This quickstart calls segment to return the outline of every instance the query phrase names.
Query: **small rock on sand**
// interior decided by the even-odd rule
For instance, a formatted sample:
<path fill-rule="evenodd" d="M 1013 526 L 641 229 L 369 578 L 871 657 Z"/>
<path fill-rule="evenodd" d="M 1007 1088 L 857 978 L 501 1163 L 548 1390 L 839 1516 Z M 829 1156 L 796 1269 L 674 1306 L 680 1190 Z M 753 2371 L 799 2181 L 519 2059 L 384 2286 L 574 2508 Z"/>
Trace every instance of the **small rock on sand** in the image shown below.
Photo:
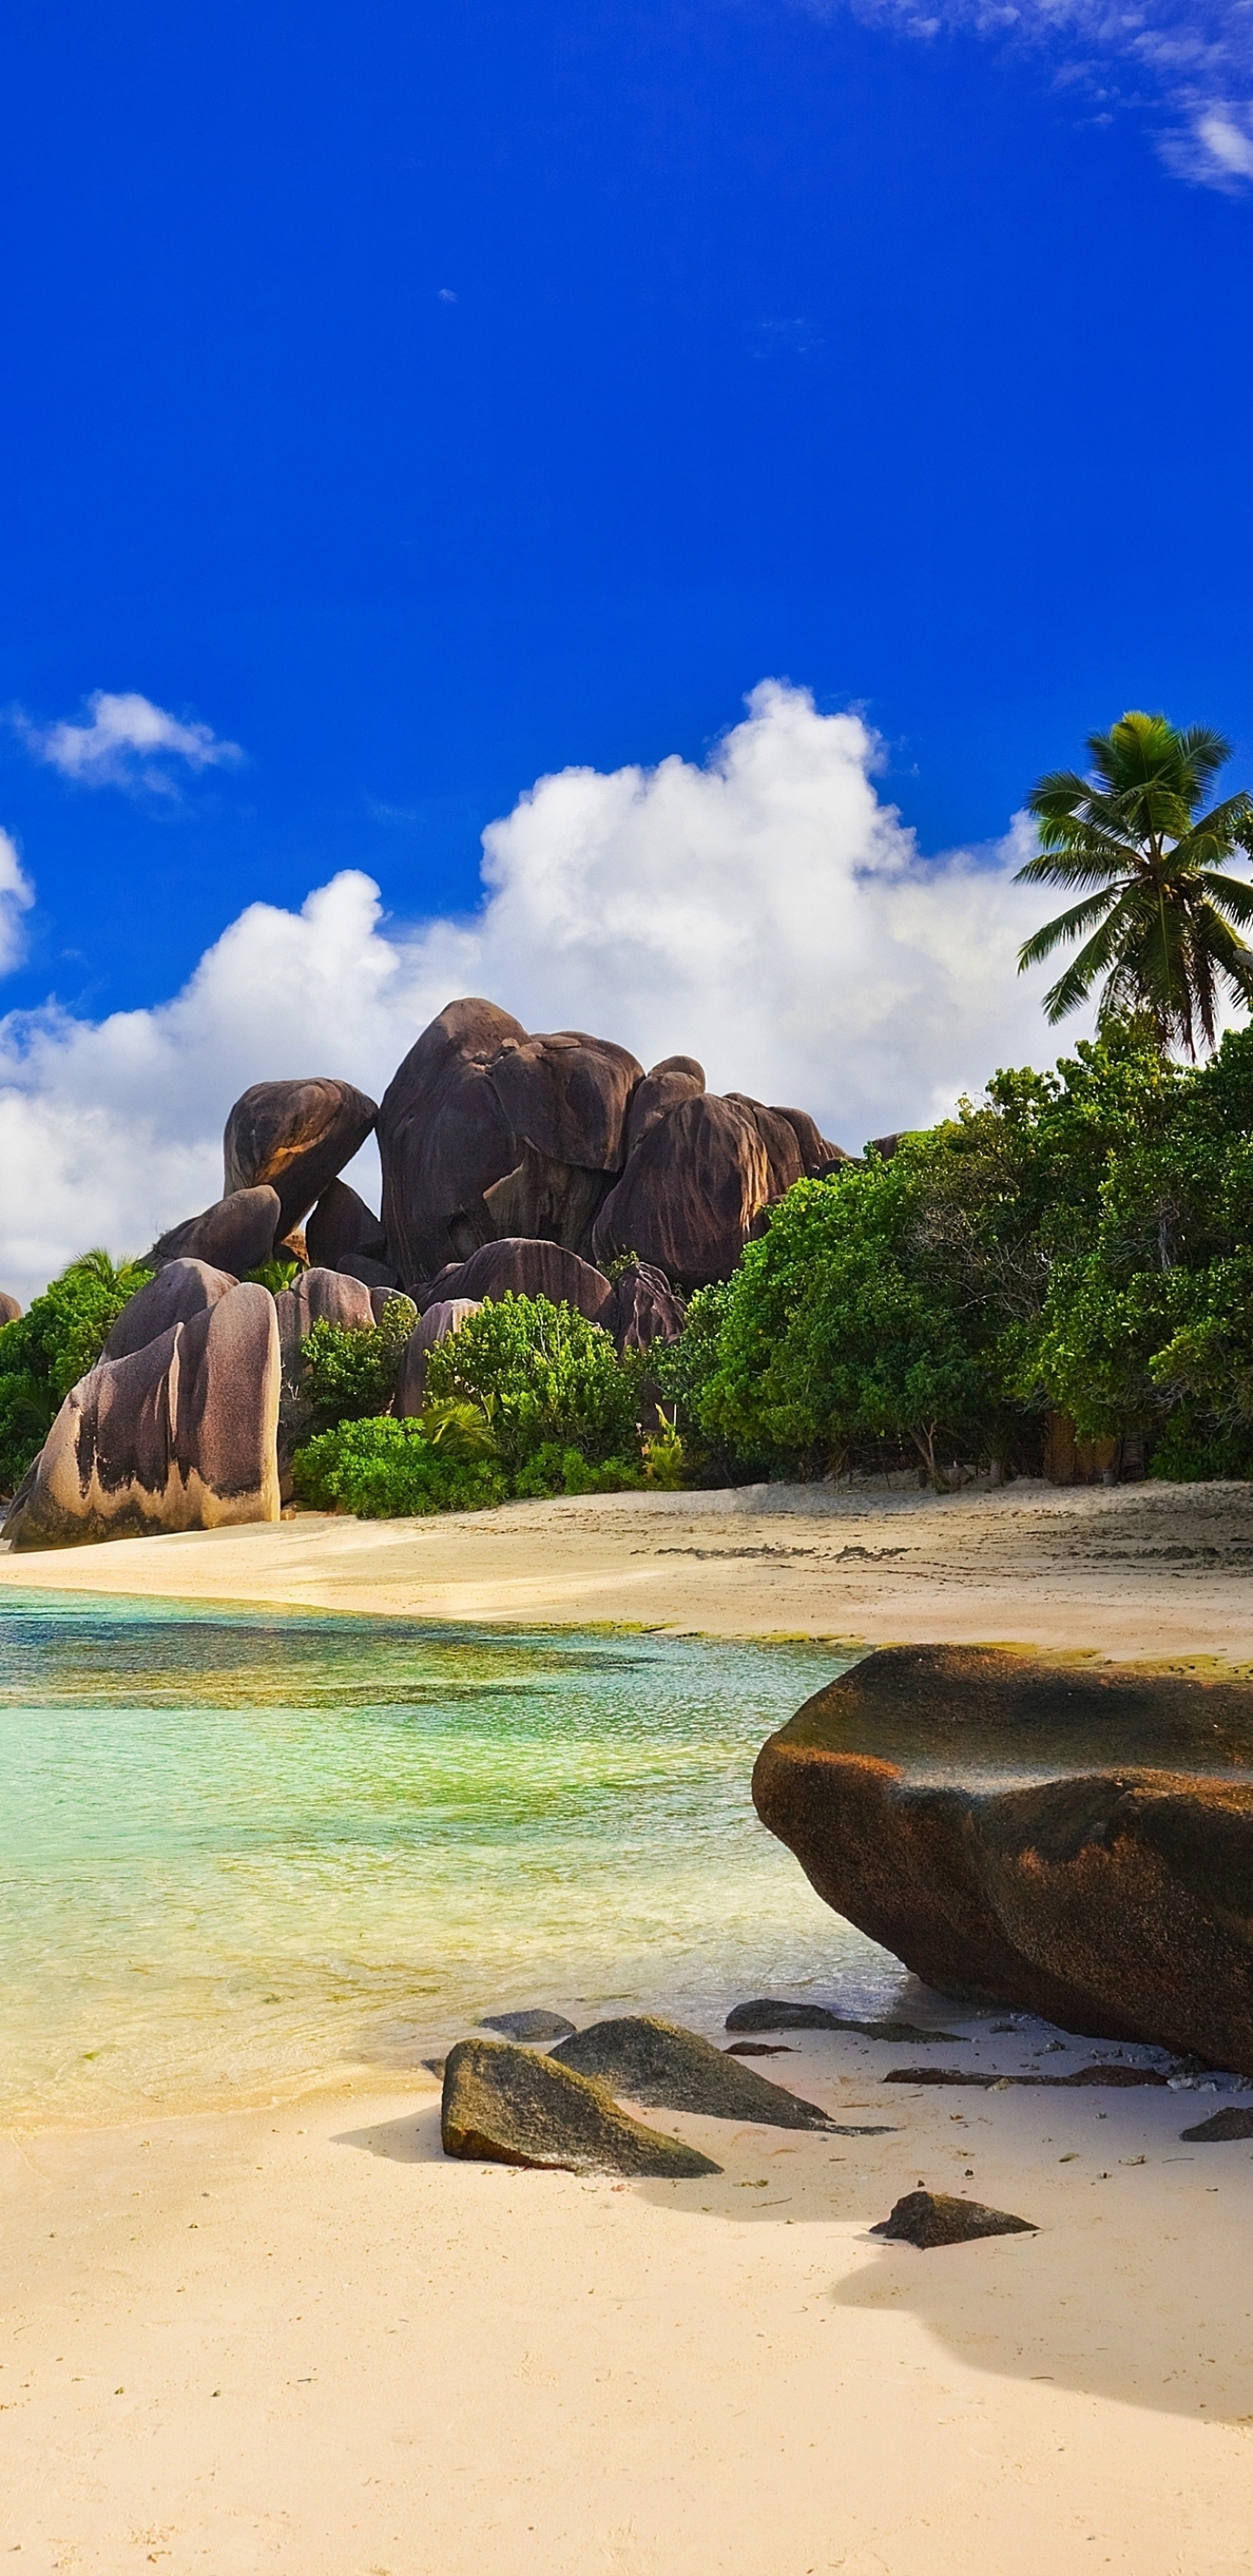
<path fill-rule="evenodd" d="M 889 2217 L 870 2231 L 887 2239 L 908 2243 L 923 2251 L 989 2236 L 1035 2231 L 1034 2223 L 970 2200 L 919 2189 L 904 2195 L 894 2206 Z"/>
<path fill-rule="evenodd" d="M 697 2150 L 631 2119 L 615 2105 L 606 2087 L 546 2057 L 509 2042 L 471 2039 L 454 2046 L 445 2068 L 442 2113 L 442 2144 L 447 2155 L 538 2169 L 555 2169 L 679 2180 L 717 2174 L 722 2169 Z"/>
<path fill-rule="evenodd" d="M 606 2082 L 611 2089 L 643 2104 L 767 2124 L 780 2128 L 829 2131 L 833 2125 L 828 2113 L 735 2062 L 701 2036 L 653 2015 L 610 2019 L 575 2034 L 553 2053 L 555 2062 Z"/>
<path fill-rule="evenodd" d="M 966 2044 L 964 2035 L 941 2030 L 932 2030 L 895 2018 L 866 2020 L 839 2016 L 826 2007 L 784 2000 L 758 1999 L 735 2006 L 727 2015 L 724 2027 L 730 2032 L 757 2032 L 792 2029 L 832 2030 L 898 2042 Z"/>
<path fill-rule="evenodd" d="M 479 2027 L 516 2042 L 558 2041 L 574 2035 L 576 2026 L 565 2017 L 544 2009 L 510 2011 L 499 2015 L 481 2017 Z"/>
<path fill-rule="evenodd" d="M 1242 2108 L 1233 2105 L 1220 2110 L 1202 2122 L 1180 2132 L 1182 2141 L 1211 2143 L 1253 2139 L 1253 2108 Z"/>

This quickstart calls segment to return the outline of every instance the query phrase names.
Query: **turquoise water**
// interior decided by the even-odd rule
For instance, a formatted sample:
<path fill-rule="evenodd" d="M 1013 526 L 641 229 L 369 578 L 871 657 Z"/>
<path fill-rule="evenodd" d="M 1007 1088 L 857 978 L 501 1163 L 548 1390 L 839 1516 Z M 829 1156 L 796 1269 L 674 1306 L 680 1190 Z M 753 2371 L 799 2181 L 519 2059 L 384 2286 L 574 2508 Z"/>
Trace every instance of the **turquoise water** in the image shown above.
<path fill-rule="evenodd" d="M 233 2099 L 273 2099 L 355 2066 L 402 2068 L 439 2049 L 486 2011 L 547 2002 L 584 2020 L 609 2007 L 673 2009 L 714 2030 L 730 2002 L 748 1994 L 837 1984 L 851 2006 L 882 2004 L 900 1984 L 897 1965 L 832 1915 L 752 1813 L 747 1783 L 760 1741 L 844 1663 L 829 1650 L 641 1637 L 465 1631 L 386 1620 L 7 1592 L 0 1601 L 0 2118 L 82 2121 Z"/>

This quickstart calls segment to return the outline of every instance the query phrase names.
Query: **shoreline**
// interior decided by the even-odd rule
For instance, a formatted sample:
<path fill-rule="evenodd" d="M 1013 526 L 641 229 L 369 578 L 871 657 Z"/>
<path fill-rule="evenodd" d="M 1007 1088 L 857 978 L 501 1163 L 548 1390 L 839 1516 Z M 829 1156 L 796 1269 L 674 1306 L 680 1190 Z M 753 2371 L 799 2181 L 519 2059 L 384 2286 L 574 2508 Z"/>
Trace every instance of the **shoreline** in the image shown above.
<path fill-rule="evenodd" d="M 289 1520 L 17 1555 L 0 1546 L 0 1589 L 65 1591 L 233 1606 L 337 1611 L 462 1625 L 648 1631 L 784 1642 L 808 1639 L 847 1651 L 906 1642 L 1002 1644 L 1081 1654 L 1253 1669 L 1253 1486 L 1238 1484 L 1061 1489 L 1026 1481 L 994 1493 L 970 1487 L 957 1496 L 780 1486 L 560 1499 L 414 1521 L 366 1522 L 304 1512 Z"/>

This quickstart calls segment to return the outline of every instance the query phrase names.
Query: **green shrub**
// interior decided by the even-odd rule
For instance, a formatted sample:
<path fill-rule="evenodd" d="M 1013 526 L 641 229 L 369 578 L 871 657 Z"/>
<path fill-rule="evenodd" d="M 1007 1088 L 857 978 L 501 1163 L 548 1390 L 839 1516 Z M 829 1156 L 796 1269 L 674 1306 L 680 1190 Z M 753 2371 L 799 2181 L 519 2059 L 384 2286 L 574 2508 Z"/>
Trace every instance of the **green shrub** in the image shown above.
<path fill-rule="evenodd" d="M 419 1420 L 386 1417 L 347 1420 L 315 1437 L 297 1452 L 293 1463 L 294 1490 L 299 1499 L 321 1510 L 342 1509 L 361 1518 L 390 1518 L 489 1507 L 506 1499 L 506 1481 L 500 1466 L 493 1460 L 457 1458 L 428 1436 Z"/>
<path fill-rule="evenodd" d="M 348 1327 L 324 1319 L 314 1323 L 302 1346 L 300 1391 L 316 1434 L 333 1428 L 342 1422 L 382 1416 L 393 1402 L 405 1345 L 417 1319 L 417 1310 L 410 1299 L 398 1295 L 388 1300 L 381 1322 L 372 1326 Z"/>
<path fill-rule="evenodd" d="M 620 1359 L 609 1335 L 568 1305 L 511 1294 L 490 1302 L 429 1353 L 426 1384 L 432 1401 L 451 1400 L 475 1406 L 490 1423 L 506 1472 L 514 1476 L 546 1446 L 575 1450 L 592 1465 L 639 1455 L 636 1424 L 643 1367 L 639 1353 Z"/>
<path fill-rule="evenodd" d="M 25 1315 L 0 1328 L 0 1492 L 13 1492 L 38 1452 L 66 1395 L 95 1365 L 114 1322 L 131 1297 L 153 1274 L 137 1263 L 114 1264 L 107 1252 L 96 1250 L 81 1256 L 34 1301 Z"/>
<path fill-rule="evenodd" d="M 511 1479 L 511 1493 L 517 1499 L 539 1499 L 560 1495 L 584 1495 L 642 1488 L 646 1480 L 637 1462 L 618 1456 L 593 1465 L 577 1449 L 554 1442 L 545 1442 Z"/>

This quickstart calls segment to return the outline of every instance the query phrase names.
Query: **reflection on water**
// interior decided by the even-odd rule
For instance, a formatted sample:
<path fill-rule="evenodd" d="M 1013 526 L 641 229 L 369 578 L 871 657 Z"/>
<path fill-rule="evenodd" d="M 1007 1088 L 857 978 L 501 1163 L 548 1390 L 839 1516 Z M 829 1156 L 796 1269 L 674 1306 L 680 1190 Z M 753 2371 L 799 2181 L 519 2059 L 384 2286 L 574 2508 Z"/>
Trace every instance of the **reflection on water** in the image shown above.
<path fill-rule="evenodd" d="M 685 2012 L 713 2028 L 736 1996 L 839 1979 L 853 2008 L 890 1999 L 902 1972 L 818 1902 L 792 1859 L 755 1822 L 747 1787 L 759 1743 L 845 1661 L 827 1650 L 643 1637 L 482 1633 L 395 1621 L 8 1593 L 0 1602 L 0 2113 L 7 2117 L 112 2118 L 136 2106 L 269 2096 L 356 2061 L 409 2065 L 485 2011 L 533 2001 L 574 2006 L 583 2019 L 611 2001 Z"/>

